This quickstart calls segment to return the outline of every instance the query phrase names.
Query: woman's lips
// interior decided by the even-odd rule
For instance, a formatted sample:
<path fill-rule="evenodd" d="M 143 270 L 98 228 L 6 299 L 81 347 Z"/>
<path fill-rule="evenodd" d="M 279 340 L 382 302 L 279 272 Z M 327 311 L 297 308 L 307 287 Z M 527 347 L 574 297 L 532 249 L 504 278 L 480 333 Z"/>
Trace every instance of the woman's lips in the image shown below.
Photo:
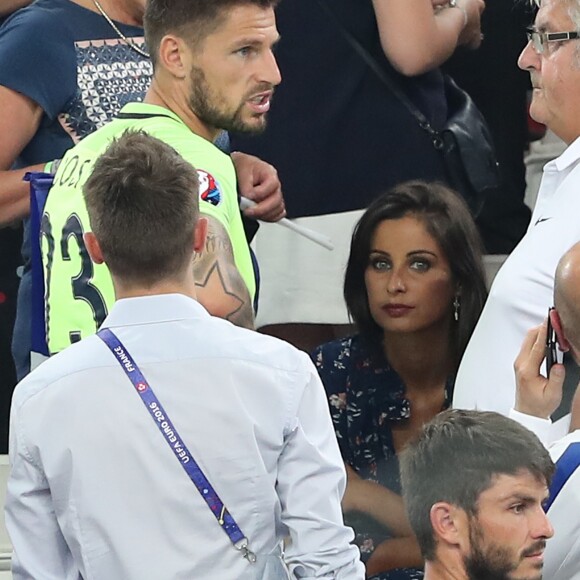
<path fill-rule="evenodd" d="M 397 318 L 402 317 L 409 313 L 414 307 L 406 305 L 400 304 L 390 304 L 382 307 L 383 311 L 385 311 L 390 317 Z"/>

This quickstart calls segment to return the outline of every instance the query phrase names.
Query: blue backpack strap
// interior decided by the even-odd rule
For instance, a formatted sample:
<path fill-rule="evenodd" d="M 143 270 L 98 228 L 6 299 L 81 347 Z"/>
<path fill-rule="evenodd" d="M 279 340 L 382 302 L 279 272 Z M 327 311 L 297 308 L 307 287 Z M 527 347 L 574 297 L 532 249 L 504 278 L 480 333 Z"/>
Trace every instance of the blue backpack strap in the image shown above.
<path fill-rule="evenodd" d="M 550 508 L 558 495 L 568 480 L 580 465 L 580 442 L 576 442 L 570 444 L 564 452 L 556 462 L 556 470 L 550 487 L 548 500 L 544 507 L 546 513 Z"/>
<path fill-rule="evenodd" d="M 44 209 L 48 194 L 53 182 L 54 177 L 51 173 L 35 172 L 29 172 L 24 175 L 24 180 L 30 182 L 30 226 L 29 230 L 31 255 L 32 291 L 31 318 L 31 344 L 33 352 L 48 356 L 48 349 L 46 340 L 44 295 L 45 291 L 41 247 L 41 226 Z"/>

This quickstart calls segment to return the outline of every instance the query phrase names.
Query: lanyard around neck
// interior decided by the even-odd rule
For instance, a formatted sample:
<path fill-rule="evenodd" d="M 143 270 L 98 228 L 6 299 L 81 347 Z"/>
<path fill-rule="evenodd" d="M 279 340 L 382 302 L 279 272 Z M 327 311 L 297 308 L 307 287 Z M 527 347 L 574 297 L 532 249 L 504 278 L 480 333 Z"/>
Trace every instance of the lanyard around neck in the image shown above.
<path fill-rule="evenodd" d="M 243 557 L 253 564 L 256 560 L 256 555 L 248 548 L 248 541 L 184 443 L 152 389 L 128 351 L 110 329 L 102 329 L 96 334 L 106 345 L 115 357 L 134 387 L 168 445 L 210 509 L 236 549 L 240 551 Z"/>

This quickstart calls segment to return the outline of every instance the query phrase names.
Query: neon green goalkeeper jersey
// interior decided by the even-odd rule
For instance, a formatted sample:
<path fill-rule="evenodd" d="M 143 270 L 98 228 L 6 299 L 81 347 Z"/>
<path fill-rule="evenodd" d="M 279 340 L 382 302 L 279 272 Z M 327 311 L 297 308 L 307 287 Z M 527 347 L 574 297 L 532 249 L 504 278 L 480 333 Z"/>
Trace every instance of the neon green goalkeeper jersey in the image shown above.
<path fill-rule="evenodd" d="M 132 103 L 124 107 L 117 118 L 86 138 L 66 153 L 59 167 L 47 199 L 41 225 L 41 242 L 45 287 L 45 311 L 47 344 L 51 355 L 95 332 L 102 322 L 114 300 L 112 280 L 106 266 L 92 263 L 83 242 L 83 233 L 89 230 L 89 221 L 81 189 L 91 173 L 94 162 L 112 140 L 127 130 L 142 130 L 168 144 L 197 169 L 200 182 L 200 213 L 214 218 L 222 224 L 231 239 L 236 267 L 248 288 L 251 299 L 255 293 L 255 279 L 248 245 L 244 232 L 238 204 L 235 169 L 230 158 L 211 143 L 191 131 L 176 114 L 163 107 L 141 103 Z"/>

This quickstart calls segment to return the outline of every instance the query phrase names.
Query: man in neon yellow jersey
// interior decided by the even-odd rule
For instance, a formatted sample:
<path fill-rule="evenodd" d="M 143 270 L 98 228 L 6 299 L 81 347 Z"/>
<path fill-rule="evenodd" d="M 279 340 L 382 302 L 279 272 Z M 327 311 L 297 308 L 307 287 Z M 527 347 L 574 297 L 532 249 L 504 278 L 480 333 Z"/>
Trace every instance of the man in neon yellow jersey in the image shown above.
<path fill-rule="evenodd" d="M 271 49 L 278 39 L 274 13 L 275 0 L 149 0 L 145 14 L 145 33 L 154 68 L 153 82 L 143 103 L 132 103 L 123 108 L 117 119 L 86 138 L 66 154 L 59 167 L 45 207 L 41 230 L 45 288 L 46 326 L 49 351 L 54 353 L 96 330 L 106 315 L 113 298 L 113 288 L 106 266 L 92 266 L 82 240 L 87 226 L 87 216 L 82 197 L 82 187 L 96 159 L 112 139 L 128 129 L 141 129 L 168 143 L 197 168 L 200 176 L 200 211 L 208 220 L 208 236 L 204 248 L 194 259 L 198 300 L 212 313 L 245 327 L 253 327 L 252 301 L 255 285 L 251 260 L 238 209 L 235 171 L 230 158 L 219 151 L 212 142 L 221 130 L 257 132 L 264 128 L 274 87 L 280 82 L 280 74 Z M 155 236 L 155 223 L 143 235 Z"/>

